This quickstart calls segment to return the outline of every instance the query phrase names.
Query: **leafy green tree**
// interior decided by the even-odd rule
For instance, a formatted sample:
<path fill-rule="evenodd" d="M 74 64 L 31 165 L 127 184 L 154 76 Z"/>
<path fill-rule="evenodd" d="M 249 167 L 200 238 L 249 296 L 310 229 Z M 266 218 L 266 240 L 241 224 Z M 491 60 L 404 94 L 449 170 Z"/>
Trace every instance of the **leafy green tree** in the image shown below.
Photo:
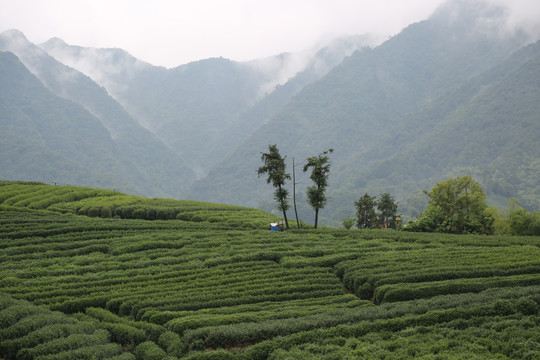
<path fill-rule="evenodd" d="M 381 228 L 396 228 L 396 221 L 398 205 L 395 200 L 393 196 L 388 193 L 384 193 L 380 195 L 380 199 L 377 202 L 377 207 L 379 220 L 379 224 Z"/>
<path fill-rule="evenodd" d="M 533 235 L 537 236 L 540 235 L 540 213 L 536 212 L 532 213 L 521 207 L 517 199 L 513 198 L 508 201 L 508 205 L 509 209 L 507 217 L 507 224 L 510 230 L 510 234 L 515 235 Z"/>
<path fill-rule="evenodd" d="M 274 198 L 278 203 L 278 209 L 282 211 L 287 230 L 289 227 L 286 212 L 289 208 L 288 199 L 288 190 L 284 188 L 286 180 L 291 179 L 290 174 L 286 172 L 286 165 L 285 160 L 286 156 L 282 157 L 280 154 L 276 144 L 270 146 L 269 144 L 268 153 L 261 152 L 261 160 L 264 164 L 263 166 L 259 167 L 258 172 L 259 177 L 264 174 L 268 174 L 267 184 L 271 183 L 276 189 L 274 193 Z"/>
<path fill-rule="evenodd" d="M 488 208 L 487 211 L 494 219 L 493 226 L 495 235 L 529 235 L 540 236 L 540 213 L 536 212 L 529 212 L 520 206 L 519 202 L 516 198 L 512 198 L 507 201 L 507 208 L 504 212 L 493 206 Z"/>
<path fill-rule="evenodd" d="M 356 219 L 358 228 L 375 228 L 377 224 L 377 214 L 375 210 L 376 204 L 376 196 L 371 196 L 366 192 L 359 200 L 354 203 L 356 207 Z"/>
<path fill-rule="evenodd" d="M 497 235 L 511 235 L 511 231 L 509 226 L 508 217 L 508 213 L 499 209 L 495 206 L 491 206 L 486 209 L 486 215 L 493 218 L 493 233 Z"/>
<path fill-rule="evenodd" d="M 423 212 L 419 220 L 410 224 L 413 231 L 425 231 L 455 233 L 483 233 L 487 234 L 492 233 L 494 220 L 487 208 L 486 197 L 479 183 L 469 176 L 454 178 L 436 184 L 430 192 L 425 192 L 430 198 L 428 209 Z"/>
<path fill-rule="evenodd" d="M 326 204 L 327 200 L 325 192 L 328 185 L 328 179 L 330 168 L 329 158 L 328 154 L 333 152 L 333 149 L 329 149 L 321 154 L 307 158 L 307 162 L 303 168 L 303 172 L 307 172 L 309 168 L 313 168 L 309 179 L 313 180 L 314 185 L 308 187 L 307 192 L 308 202 L 315 211 L 315 220 L 314 227 L 317 229 L 319 209 L 323 208 Z"/>
<path fill-rule="evenodd" d="M 342 225 L 345 229 L 349 230 L 354 224 L 355 221 L 354 218 L 350 217 L 347 217 L 342 220 Z"/>

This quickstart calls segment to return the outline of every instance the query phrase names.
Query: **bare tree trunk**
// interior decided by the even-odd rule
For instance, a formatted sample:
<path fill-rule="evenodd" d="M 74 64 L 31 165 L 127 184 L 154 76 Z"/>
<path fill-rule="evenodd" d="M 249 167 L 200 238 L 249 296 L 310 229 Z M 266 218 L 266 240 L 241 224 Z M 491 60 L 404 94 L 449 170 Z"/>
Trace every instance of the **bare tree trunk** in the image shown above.
<path fill-rule="evenodd" d="M 295 177 L 295 167 L 294 156 L 293 159 L 293 202 L 294 208 L 297 224 L 298 229 L 300 229 L 300 225 L 297 211 L 295 190 L 296 186 Z"/>
<path fill-rule="evenodd" d="M 287 231 L 289 228 L 289 226 L 287 217 L 285 209 L 283 208 L 283 204 L 281 204 L 282 212 L 283 210 L 283 215 Z M 278 187 L 281 192 L 281 185 L 278 186 Z"/>
<path fill-rule="evenodd" d="M 285 210 L 283 210 L 283 214 L 285 223 L 286 225 L 286 229 L 289 229 L 289 226 L 287 216 Z"/>

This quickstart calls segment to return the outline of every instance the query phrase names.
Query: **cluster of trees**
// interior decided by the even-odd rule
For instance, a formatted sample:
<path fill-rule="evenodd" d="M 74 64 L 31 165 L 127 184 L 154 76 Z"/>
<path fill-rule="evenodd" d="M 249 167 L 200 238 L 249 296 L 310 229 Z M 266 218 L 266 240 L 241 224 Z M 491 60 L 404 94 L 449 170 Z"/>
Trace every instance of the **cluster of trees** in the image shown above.
<path fill-rule="evenodd" d="M 416 221 L 411 221 L 405 229 L 412 231 L 430 232 L 453 233 L 459 234 L 468 233 L 493 234 L 493 217 L 486 211 L 488 207 L 486 200 L 486 196 L 481 187 L 471 176 L 463 176 L 456 178 L 450 179 L 436 184 L 430 192 L 424 191 L 426 195 L 430 198 L 428 207 Z"/>
<path fill-rule="evenodd" d="M 417 232 L 434 232 L 460 234 L 540 235 L 540 212 L 531 213 L 521 207 L 515 198 L 509 201 L 509 210 L 501 211 L 495 207 L 488 207 L 485 194 L 480 184 L 470 176 L 466 175 L 437 183 L 430 191 L 423 190 L 429 198 L 428 206 L 419 217 L 402 228 L 403 230 Z M 355 225 L 360 229 L 385 228 L 397 229 L 400 225 L 400 218 L 397 213 L 398 205 L 393 196 L 388 193 L 381 194 L 379 199 L 366 193 L 355 202 L 356 218 L 349 217 L 342 220 L 343 227 L 349 229 Z M 265 164 L 258 169 L 258 175 L 268 174 L 267 182 L 275 187 L 274 197 L 278 204 L 278 208 L 283 212 L 286 228 L 289 228 L 286 211 L 290 208 L 288 201 L 289 192 L 285 187 L 286 180 L 290 180 L 291 176 L 286 170 L 286 156 L 282 157 L 275 144 L 269 146 L 269 153 L 261 153 L 261 160 Z M 327 204 L 326 191 L 330 169 L 329 155 L 334 149 L 330 149 L 318 155 L 308 158 L 303 168 L 304 173 L 311 169 L 310 179 L 314 182 L 307 189 L 308 202 L 315 211 L 315 228 L 317 228 L 319 211 Z M 298 226 L 300 226 L 296 215 Z"/>
<path fill-rule="evenodd" d="M 495 207 L 489 207 L 486 211 L 494 220 L 493 227 L 496 234 L 505 235 L 529 235 L 540 236 L 540 213 L 536 212 L 529 212 L 524 208 L 520 206 L 518 200 L 512 197 L 508 202 L 506 211 L 502 211 Z"/>
<path fill-rule="evenodd" d="M 388 193 L 381 194 L 379 200 L 377 200 L 376 196 L 371 196 L 367 192 L 354 203 L 356 208 L 356 220 L 351 217 L 344 219 L 342 224 L 346 229 L 350 229 L 356 221 L 356 225 L 359 229 L 384 228 L 391 228 L 395 229 L 398 227 L 400 219 L 397 213 L 398 205 L 393 196 Z"/>
<path fill-rule="evenodd" d="M 485 194 L 482 189 L 481 185 L 468 175 L 437 183 L 430 192 L 424 191 L 430 198 L 428 207 L 416 221 L 412 221 L 403 229 L 411 231 L 436 232 L 462 234 L 470 233 L 477 234 L 522 235 L 540 235 L 540 213 L 536 212 L 532 213 L 521 207 L 516 199 L 511 199 L 508 204 L 508 210 L 502 211 L 495 207 L 488 207 Z"/>
<path fill-rule="evenodd" d="M 288 200 L 289 193 L 285 186 L 286 180 L 291 180 L 291 175 L 286 172 L 286 154 L 283 158 L 280 154 L 276 144 L 269 145 L 268 153 L 261 152 L 261 160 L 264 165 L 258 168 L 258 177 L 264 174 L 268 174 L 267 183 L 271 184 L 275 187 L 274 198 L 278 203 L 278 209 L 283 212 L 284 219 L 286 228 L 289 229 L 289 226 L 286 212 L 290 207 Z M 326 191 L 328 184 L 328 178 L 330 170 L 329 155 L 334 149 L 328 149 L 322 153 L 308 158 L 303 168 L 303 172 L 307 172 L 311 168 L 310 178 L 314 183 L 307 188 L 307 196 L 309 204 L 315 211 L 315 218 L 314 227 L 317 229 L 319 210 L 324 208 L 327 202 Z M 295 204 L 295 209 L 297 224 L 299 228 L 300 226 Z"/>

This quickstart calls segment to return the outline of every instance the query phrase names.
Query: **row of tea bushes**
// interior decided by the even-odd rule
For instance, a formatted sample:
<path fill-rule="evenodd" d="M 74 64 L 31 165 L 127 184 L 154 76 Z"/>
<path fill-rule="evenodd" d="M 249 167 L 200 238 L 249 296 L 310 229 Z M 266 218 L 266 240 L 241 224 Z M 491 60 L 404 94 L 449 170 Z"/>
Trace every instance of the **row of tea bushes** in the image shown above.
<path fill-rule="evenodd" d="M 378 304 L 387 301 L 397 301 L 431 297 L 436 295 L 467 292 L 477 292 L 493 287 L 517 286 L 539 284 L 540 264 L 540 247 L 531 245 L 507 246 L 502 243 L 497 247 L 473 246 L 463 247 L 436 247 L 424 249 L 404 249 L 400 251 L 386 251 L 364 254 L 353 260 L 345 260 L 335 265 L 336 274 L 341 278 L 345 286 L 363 299 L 371 299 Z"/>
<path fill-rule="evenodd" d="M 34 305 L 23 300 L 18 300 L 5 294 L 0 293 L 0 354 L 6 359 L 120 359 L 134 359 L 133 355 L 124 352 L 121 346 L 110 341 L 110 333 L 92 321 L 81 321 L 74 317 L 52 311 L 46 307 Z"/>
<path fill-rule="evenodd" d="M 302 331 L 290 331 L 283 325 L 281 335 L 232 351 L 203 351 L 204 346 L 222 341 L 222 336 L 239 336 L 239 341 L 248 339 L 249 329 L 237 327 L 232 335 L 223 328 L 223 334 L 208 335 L 193 343 L 200 350 L 192 351 L 188 359 L 289 359 L 293 358 L 320 359 L 324 358 L 349 359 L 407 359 L 414 358 L 437 359 L 460 359 L 464 358 L 479 359 L 535 359 L 540 349 L 540 319 L 538 315 L 540 299 L 539 286 L 487 290 L 476 294 L 446 295 L 429 299 L 387 304 L 357 312 L 356 318 L 333 326 L 306 328 Z M 250 332 L 255 338 L 263 328 Z"/>
<path fill-rule="evenodd" d="M 472 334 L 476 331 L 483 335 L 464 344 L 461 349 L 466 357 L 475 346 L 481 346 L 477 356 L 485 358 L 524 358 L 538 344 L 531 332 L 537 331 L 539 294 L 538 275 L 538 238 L 467 236 L 404 233 L 393 231 L 321 229 L 280 232 L 229 226 L 222 222 L 173 220 L 105 219 L 0 204 L 0 290 L 11 298 L 30 301 L 32 306 L 55 314 L 50 319 L 71 318 L 67 326 L 87 325 L 76 341 L 101 341 L 106 330 L 110 343 L 128 351 L 116 356 L 134 356 L 140 359 L 189 357 L 194 358 L 285 358 L 289 357 L 388 358 L 393 350 L 397 358 L 426 357 L 458 358 L 459 347 L 426 338 L 432 333 L 445 336 L 454 331 Z M 509 335 L 515 325 L 515 340 L 491 336 L 491 329 L 506 329 Z M 13 334 L 12 341 L 18 341 L 34 330 L 30 327 Z M 512 353 L 504 349 L 509 343 L 520 350 Z M 188 212 L 208 211 L 210 217 L 215 210 L 192 209 Z M 224 214 L 243 213 L 235 210 L 224 210 Z M 36 340 L 35 346 L 49 341 Z M 147 199 L 156 204 L 162 199 Z"/>
<path fill-rule="evenodd" d="M 84 187 L 64 186 L 57 186 L 35 183 L 1 181 L 0 186 L 0 205 L 19 207 L 26 207 L 32 209 L 44 209 L 64 213 L 68 213 L 93 217 L 110 218 L 157 220 L 171 220 L 178 219 L 186 221 L 221 223 L 228 227 L 265 228 L 271 222 L 279 221 L 277 217 L 256 209 L 220 204 L 216 204 L 187 200 L 157 199 L 144 198 L 108 190 L 103 190 Z"/>

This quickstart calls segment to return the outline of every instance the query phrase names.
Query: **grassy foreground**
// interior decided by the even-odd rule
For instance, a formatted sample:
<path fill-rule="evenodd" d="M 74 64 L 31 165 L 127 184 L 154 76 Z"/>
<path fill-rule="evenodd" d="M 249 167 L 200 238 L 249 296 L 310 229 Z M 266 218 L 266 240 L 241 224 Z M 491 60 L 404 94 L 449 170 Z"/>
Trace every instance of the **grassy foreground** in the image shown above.
<path fill-rule="evenodd" d="M 16 182 L 0 182 L 0 359 L 400 359 L 538 359 L 540 355 L 540 237 L 455 236 L 435 234 L 329 229 L 271 232 L 266 229 L 277 218 L 260 210 L 199 202 L 140 198 L 106 190 Z"/>

